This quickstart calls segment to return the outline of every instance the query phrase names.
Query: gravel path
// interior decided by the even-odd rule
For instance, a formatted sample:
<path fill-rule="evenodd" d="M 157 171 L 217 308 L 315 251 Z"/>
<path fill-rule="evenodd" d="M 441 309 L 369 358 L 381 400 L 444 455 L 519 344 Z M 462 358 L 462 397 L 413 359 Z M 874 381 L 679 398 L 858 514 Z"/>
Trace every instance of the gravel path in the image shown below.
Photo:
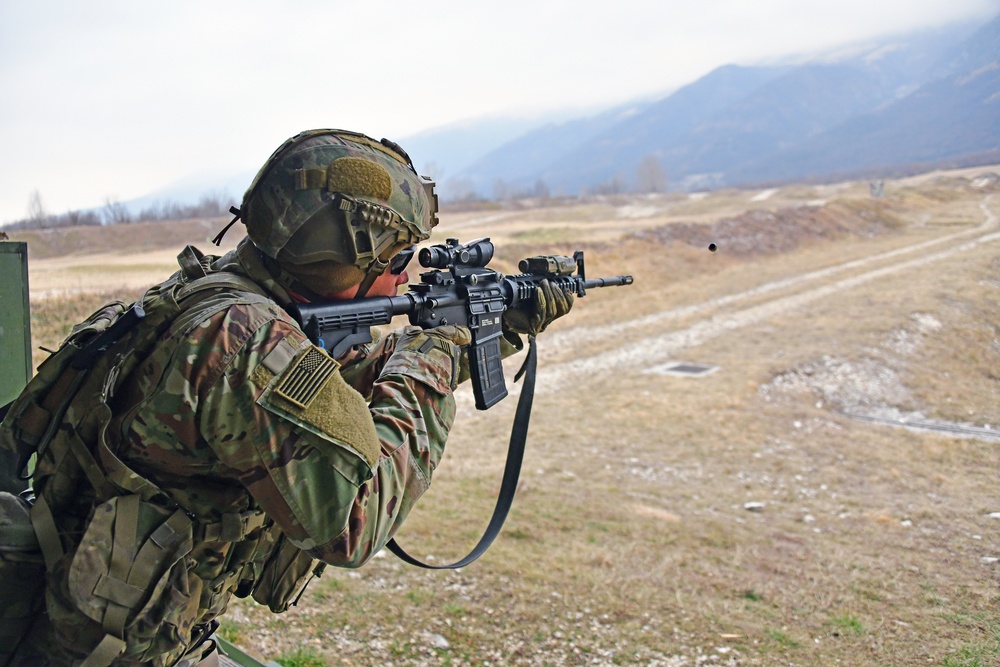
<path fill-rule="evenodd" d="M 766 320 L 795 311 L 806 305 L 895 273 L 911 270 L 960 255 L 981 245 L 1000 241 L 997 215 L 991 211 L 992 195 L 988 195 L 980 204 L 985 220 L 977 227 L 824 269 L 764 284 L 753 289 L 606 327 L 577 328 L 548 337 L 544 344 L 555 349 L 573 345 L 580 341 L 618 337 L 632 329 L 678 320 L 720 309 L 724 310 L 680 329 L 623 343 L 617 350 L 590 357 L 554 364 L 546 364 L 538 379 L 537 392 L 555 391 L 572 384 L 580 377 L 615 372 L 625 368 L 645 368 L 647 372 L 657 372 L 658 366 L 674 358 L 682 351 L 728 334 L 738 332 Z M 783 290 L 792 292 L 745 308 L 740 305 L 758 297 Z M 876 264 L 882 264 L 876 268 L 867 268 Z"/>

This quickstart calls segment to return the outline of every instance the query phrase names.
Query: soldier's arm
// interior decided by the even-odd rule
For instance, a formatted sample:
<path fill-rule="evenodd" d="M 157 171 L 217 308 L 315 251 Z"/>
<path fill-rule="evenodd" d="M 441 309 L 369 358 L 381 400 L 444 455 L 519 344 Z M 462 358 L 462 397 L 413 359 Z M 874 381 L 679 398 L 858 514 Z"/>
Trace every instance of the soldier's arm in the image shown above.
<path fill-rule="evenodd" d="M 430 482 L 431 474 L 439 462 L 455 413 L 450 381 L 455 367 L 452 353 L 431 345 L 391 355 L 372 384 L 370 403 L 344 381 L 332 360 L 308 342 L 294 325 L 276 319 L 255 332 L 212 389 L 202 398 L 201 429 L 213 450 L 294 543 L 325 562 L 346 567 L 358 567 L 386 543 Z"/>
<path fill-rule="evenodd" d="M 338 360 L 342 365 L 341 374 L 346 382 L 365 397 L 370 398 L 373 385 L 389 357 L 392 355 L 399 337 L 415 331 L 414 327 L 407 327 L 384 335 L 376 328 L 372 328 L 372 342 L 350 351 Z M 505 359 L 523 350 L 524 344 L 518 333 L 506 332 L 500 342 L 501 359 Z M 458 385 L 470 379 L 467 354 L 463 353 L 461 358 Z"/>
<path fill-rule="evenodd" d="M 386 362 L 394 350 L 398 336 L 395 331 L 385 336 L 378 327 L 371 327 L 372 342 L 351 350 L 338 360 L 341 365 L 340 374 L 346 382 L 363 396 L 370 400 L 374 383 L 379 376 Z"/>

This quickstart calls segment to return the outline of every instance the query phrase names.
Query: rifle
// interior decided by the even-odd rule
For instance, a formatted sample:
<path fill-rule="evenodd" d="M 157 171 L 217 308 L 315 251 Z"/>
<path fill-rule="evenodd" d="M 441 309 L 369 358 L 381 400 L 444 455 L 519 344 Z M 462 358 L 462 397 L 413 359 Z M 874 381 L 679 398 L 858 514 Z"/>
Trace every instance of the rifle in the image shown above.
<path fill-rule="evenodd" d="M 411 324 L 426 328 L 449 324 L 468 327 L 473 335 L 468 351 L 471 380 L 477 409 L 486 410 L 507 396 L 501 361 L 502 314 L 506 309 L 532 303 L 538 283 L 547 279 L 556 287 L 582 298 L 592 288 L 633 284 L 633 277 L 629 275 L 587 280 L 585 276 L 584 253 L 577 250 L 573 256 L 538 256 L 525 259 L 519 263 L 520 274 L 507 276 L 486 267 L 494 256 L 494 245 L 487 237 L 463 245 L 456 239 L 421 249 L 418 256 L 421 265 L 432 270 L 421 274 L 421 282 L 412 286 L 406 294 L 393 297 L 373 297 L 343 301 L 316 302 L 295 305 L 288 309 L 314 344 L 327 350 L 333 358 L 338 358 L 351 347 L 372 341 L 370 327 L 389 323 L 395 315 L 407 315 Z"/>
<path fill-rule="evenodd" d="M 486 410 L 507 396 L 501 361 L 502 314 L 506 309 L 532 303 L 538 284 L 547 279 L 557 288 L 581 297 L 591 288 L 632 284 L 633 278 L 629 275 L 588 280 L 585 275 L 584 254 L 579 250 L 572 256 L 535 256 L 519 262 L 520 275 L 507 276 L 486 267 L 494 255 L 494 246 L 487 237 L 463 245 L 456 239 L 422 249 L 418 255 L 421 266 L 432 270 L 422 274 L 420 283 L 411 286 L 406 294 L 393 297 L 374 297 L 343 301 L 300 304 L 288 308 L 313 343 L 328 350 L 336 359 L 352 346 L 371 342 L 370 326 L 388 324 L 395 315 L 407 315 L 411 324 L 426 328 L 449 324 L 464 326 L 471 330 L 472 340 L 467 349 L 471 379 L 477 409 Z M 522 370 L 525 378 L 515 415 L 501 487 L 492 517 L 481 539 L 467 556 L 448 565 L 429 565 L 411 556 L 392 539 L 385 546 L 408 564 L 430 569 L 456 569 L 468 565 L 484 553 L 498 535 L 511 506 L 516 489 L 526 441 L 533 394 L 536 353 L 534 337 L 529 337 L 529 350 Z"/>

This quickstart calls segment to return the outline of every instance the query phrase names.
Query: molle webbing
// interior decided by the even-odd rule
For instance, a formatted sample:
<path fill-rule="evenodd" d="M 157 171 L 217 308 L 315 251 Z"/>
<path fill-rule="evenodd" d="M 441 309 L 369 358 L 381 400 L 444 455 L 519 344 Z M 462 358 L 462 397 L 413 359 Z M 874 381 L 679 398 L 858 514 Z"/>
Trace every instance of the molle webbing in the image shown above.
<path fill-rule="evenodd" d="M 121 637 L 130 614 L 135 612 L 143 602 L 149 588 L 159 574 L 156 569 L 165 560 L 175 561 L 174 550 L 180 556 L 190 553 L 193 546 L 190 535 L 191 521 L 181 509 L 176 510 L 147 537 L 143 538 L 139 527 L 140 498 L 136 494 L 118 498 L 113 531 L 113 545 L 107 573 L 101 574 L 93 591 L 96 596 L 104 599 L 108 602 L 102 623 L 108 633 Z M 134 556 L 135 545 L 142 545 Z"/>
<path fill-rule="evenodd" d="M 235 304 L 269 301 L 262 288 L 245 276 L 211 270 L 211 259 L 190 246 L 177 257 L 182 271 L 150 293 L 147 317 L 130 320 L 120 338 L 135 329 L 119 346 L 105 345 L 87 361 L 86 368 L 76 368 L 76 356 L 69 349 L 62 354 L 71 357 L 25 416 L 33 444 L 53 443 L 49 457 L 56 475 L 64 458 L 73 458 L 94 491 L 96 507 L 115 506 L 112 544 L 106 570 L 99 564 L 75 565 L 92 548 L 60 531 L 60 508 L 50 504 L 43 484 L 30 517 L 49 572 L 72 550 L 77 581 L 84 572 L 97 571 L 80 589 L 76 609 L 102 625 L 104 634 L 83 663 L 84 667 L 106 667 L 128 650 L 130 657 L 145 640 L 136 636 L 132 621 L 159 587 L 164 568 L 187 557 L 196 546 L 207 543 L 238 543 L 266 528 L 267 518 L 261 510 L 227 513 L 212 521 L 195 518 L 173 504 L 169 495 L 118 457 L 112 434 L 113 413 L 107 401 L 161 339 L 186 334 L 201 323 Z M 232 593 L 246 564 L 237 561 L 215 582 L 202 581 L 208 601 L 193 589 L 195 604 L 213 604 Z M 117 318 L 109 317 L 109 328 L 123 328 L 122 305 Z M 94 540 L 89 523 L 82 539 Z M 150 511 L 159 517 L 150 528 Z M 94 526 L 98 535 L 106 527 Z M 225 590 L 213 586 L 224 581 Z M 71 413 L 66 409 L 77 400 Z M 188 311 L 195 316 L 181 318 Z"/>
<path fill-rule="evenodd" d="M 187 245 L 177 257 L 184 280 L 183 286 L 177 291 L 176 298 L 178 304 L 199 291 L 215 288 L 225 288 L 261 296 L 266 296 L 262 288 L 249 278 L 234 273 L 216 272 L 211 271 L 211 259 L 193 246 Z"/>
<path fill-rule="evenodd" d="M 219 522 L 198 522 L 200 532 L 196 536 L 200 541 L 209 542 L 238 542 L 263 527 L 266 522 L 267 516 L 263 511 L 255 510 L 239 513 L 231 513 L 223 514 Z"/>
<path fill-rule="evenodd" d="M 167 618 L 152 617 L 153 629 L 149 625 L 151 619 L 147 605 L 154 605 L 162 614 L 176 614 L 178 598 L 173 595 L 167 581 L 176 566 L 185 567 L 184 560 L 193 549 L 192 521 L 182 509 L 168 510 L 145 502 L 136 494 L 115 497 L 96 508 L 69 567 L 67 583 L 69 596 L 81 613 L 101 625 L 105 634 L 83 662 L 83 667 L 106 667 L 127 650 L 143 649 L 143 645 L 125 629 L 139 623 L 147 634 L 159 632 L 159 625 Z"/>
<path fill-rule="evenodd" d="M 93 449 L 81 441 L 75 429 L 67 429 L 66 446 L 54 453 L 57 470 L 59 460 L 68 454 L 74 457 L 93 488 L 98 499 L 107 499 L 121 492 L 137 494 L 146 499 L 157 497 L 164 499 L 170 497 L 150 481 L 137 473 L 124 463 L 107 443 L 106 430 L 112 418 L 111 409 L 102 401 L 92 408 L 100 425 Z M 155 335 L 147 335 L 129 357 L 133 363 L 118 373 L 119 364 L 108 374 L 121 382 L 142 353 L 155 342 L 181 311 L 181 302 L 187 305 L 191 298 L 215 288 L 228 288 L 259 295 L 261 289 L 247 278 L 227 273 L 205 273 L 203 256 L 190 245 L 178 258 L 185 274 L 197 277 L 176 289 L 174 300 L 164 299 L 177 305 L 172 313 L 150 313 L 151 318 L 161 321 L 149 323 L 156 329 Z M 83 384 L 89 369 L 77 369 L 71 360 L 38 406 L 34 401 L 26 406 L 24 423 L 18 425 L 41 454 L 54 436 L 66 410 Z M 47 566 L 51 568 L 66 553 L 53 512 L 43 492 L 32 510 L 32 519 Z M 205 524 L 202 529 L 207 536 L 239 535 L 238 540 L 264 523 L 264 514 L 257 512 L 252 520 L 240 515 L 225 516 L 217 523 Z M 232 304 L 223 301 L 205 312 L 207 317 Z M 109 323 L 109 328 L 118 324 L 120 319 Z M 113 392 L 115 385 L 107 388 Z"/>
<path fill-rule="evenodd" d="M 75 326 L 58 352 L 44 362 L 18 399 L 10 407 L 10 422 L 15 438 L 9 439 L 10 433 L 4 433 L 5 444 L 18 454 L 17 473 L 22 476 L 32 454 L 42 455 L 62 422 L 68 407 L 86 379 L 90 366 L 107 348 L 127 332 L 120 322 L 132 326 L 134 318 L 125 319 L 121 316 L 130 310 L 122 302 L 114 302 L 106 306 L 83 322 Z"/>

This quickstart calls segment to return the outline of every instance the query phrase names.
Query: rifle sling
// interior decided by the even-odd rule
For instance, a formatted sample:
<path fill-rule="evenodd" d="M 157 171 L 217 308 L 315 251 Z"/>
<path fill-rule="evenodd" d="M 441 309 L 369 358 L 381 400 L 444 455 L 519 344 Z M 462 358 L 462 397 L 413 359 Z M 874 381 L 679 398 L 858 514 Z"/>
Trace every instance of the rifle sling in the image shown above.
<path fill-rule="evenodd" d="M 447 565 L 430 565 L 419 560 L 410 555 L 399 546 L 395 539 L 391 539 L 386 545 L 393 554 L 409 564 L 428 569 L 459 569 L 472 563 L 486 552 L 500 532 L 510 509 L 515 494 L 524 454 L 535 384 L 535 374 L 537 362 L 536 344 L 534 336 L 529 336 L 529 347 L 522 371 L 524 375 L 524 382 L 518 402 L 508 448 L 508 452 L 499 495 L 490 521 L 480 541 L 466 557 Z"/>

